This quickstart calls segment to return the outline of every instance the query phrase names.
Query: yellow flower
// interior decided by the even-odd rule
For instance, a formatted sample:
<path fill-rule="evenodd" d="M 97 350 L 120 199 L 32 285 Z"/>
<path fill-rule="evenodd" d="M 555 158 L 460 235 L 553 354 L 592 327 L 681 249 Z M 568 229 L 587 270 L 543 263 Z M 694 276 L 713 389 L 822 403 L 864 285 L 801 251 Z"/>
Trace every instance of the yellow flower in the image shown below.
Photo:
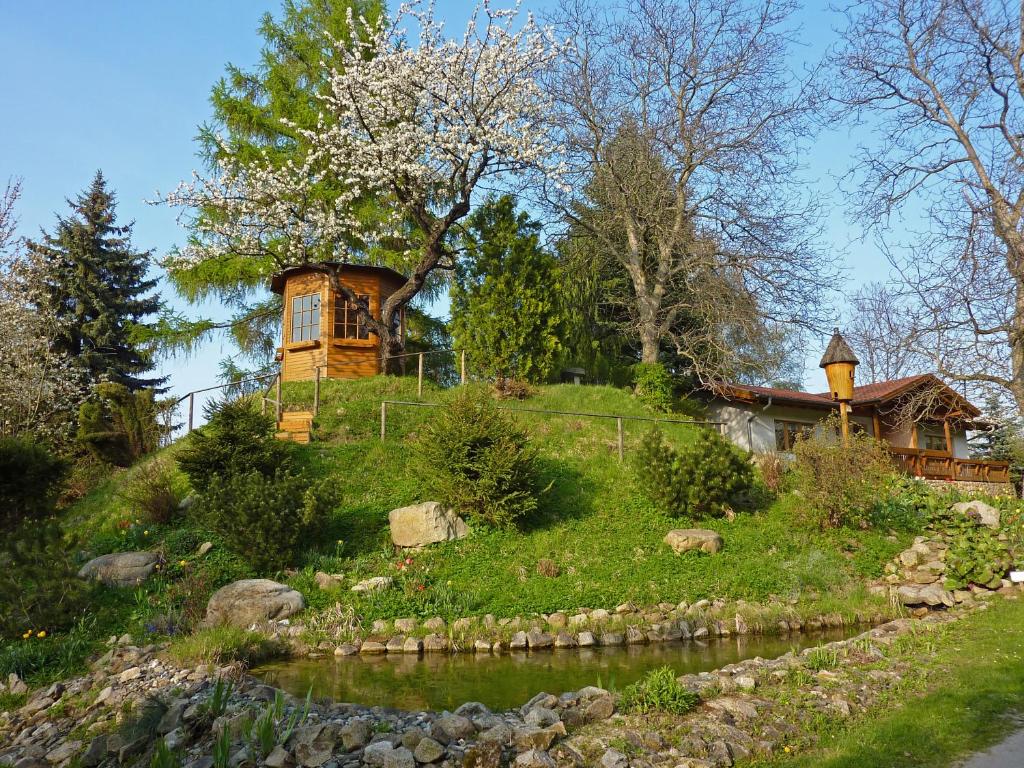
<path fill-rule="evenodd" d="M 29 630 L 24 633 L 23 633 L 22 637 L 23 639 L 27 639 L 32 636 L 32 632 L 33 631 Z"/>
<path fill-rule="evenodd" d="M 41 639 L 45 638 L 47 634 L 45 630 L 41 630 L 36 634 L 37 638 Z"/>
<path fill-rule="evenodd" d="M 161 569 L 161 565 L 160 564 L 156 564 L 155 567 L 156 570 L 160 570 Z"/>
<path fill-rule="evenodd" d="M 181 567 L 185 567 L 188 565 L 187 561 L 183 559 L 183 560 L 180 561 L 179 564 Z"/>
<path fill-rule="evenodd" d="M 791 746 L 787 745 L 785 746 L 784 747 L 784 752 L 786 753 L 790 753 L 792 750 Z"/>
<path fill-rule="evenodd" d="M 149 535 L 149 531 L 148 530 L 144 530 L 143 535 Z"/>

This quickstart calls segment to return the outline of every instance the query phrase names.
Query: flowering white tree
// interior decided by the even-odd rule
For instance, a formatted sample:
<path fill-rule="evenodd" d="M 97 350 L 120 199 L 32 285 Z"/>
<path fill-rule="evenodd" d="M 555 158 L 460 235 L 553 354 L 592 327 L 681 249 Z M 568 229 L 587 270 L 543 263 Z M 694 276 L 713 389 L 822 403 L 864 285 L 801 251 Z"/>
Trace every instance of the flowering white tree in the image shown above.
<path fill-rule="evenodd" d="M 54 317 L 37 309 L 35 292 L 39 287 L 32 276 L 41 274 L 39 269 L 32 269 L 16 235 L 17 222 L 14 211 L 21 189 L 20 181 L 10 181 L 0 197 L 0 327 L 3 331 L 0 335 L 0 435 L 28 435 L 59 446 L 73 436 L 77 408 L 88 392 L 84 373 L 72 358 L 54 351 L 51 342 L 57 322 Z"/>
<path fill-rule="evenodd" d="M 401 351 L 402 339 L 394 331 L 399 313 L 423 288 L 432 272 L 453 268 L 455 253 L 451 236 L 473 205 L 475 189 L 500 186 L 529 168 L 557 172 L 549 158 L 557 156 L 544 118 L 550 107 L 537 79 L 560 49 L 555 39 L 529 16 L 520 24 L 518 10 L 496 10 L 486 2 L 476 8 L 461 39 L 448 39 L 431 6 L 421 11 L 418 2 L 403 6 L 395 16 L 374 25 L 357 19 L 358 41 L 340 47 L 342 66 L 329 71 L 329 87 L 317 129 L 297 131 L 309 147 L 302 159 L 281 164 L 268 153 L 258 162 L 240 162 L 227 151 L 211 177 L 197 175 L 166 197 L 166 202 L 192 213 L 193 241 L 167 261 L 168 269 L 187 268 L 226 256 L 248 255 L 262 265 L 270 254 L 275 268 L 304 264 L 316 266 L 328 274 L 336 291 L 356 305 L 368 329 L 380 338 L 383 362 Z M 406 283 L 385 300 L 378 318 L 338 278 L 338 262 L 387 263 L 408 275 Z M 402 25 L 412 22 L 416 40 Z"/>

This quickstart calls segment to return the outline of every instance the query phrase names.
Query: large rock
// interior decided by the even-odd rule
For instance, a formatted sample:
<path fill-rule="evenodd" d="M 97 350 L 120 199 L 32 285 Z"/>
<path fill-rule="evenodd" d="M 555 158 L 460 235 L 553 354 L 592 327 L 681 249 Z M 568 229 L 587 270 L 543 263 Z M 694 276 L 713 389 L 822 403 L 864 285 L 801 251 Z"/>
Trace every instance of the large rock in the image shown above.
<path fill-rule="evenodd" d="M 1000 524 L 1000 514 L 999 510 L 979 500 L 957 503 L 952 506 L 953 510 L 961 514 L 977 519 L 981 524 L 991 528 L 999 528 Z"/>
<path fill-rule="evenodd" d="M 151 552 L 124 552 L 105 555 L 91 560 L 82 567 L 78 573 L 79 578 L 97 580 L 110 586 L 131 587 L 140 585 L 152 574 L 159 562 L 159 556 Z"/>
<path fill-rule="evenodd" d="M 952 607 L 956 604 L 952 593 L 942 588 L 939 584 L 913 585 L 901 585 L 897 591 L 898 598 L 903 605 L 909 606 L 926 605 L 930 607 L 936 607 L 941 606 Z"/>
<path fill-rule="evenodd" d="M 668 545 L 678 554 L 693 550 L 709 553 L 717 553 L 722 549 L 724 542 L 721 536 L 715 531 L 704 529 L 675 529 L 668 532 L 664 539 L 664 543 Z"/>
<path fill-rule="evenodd" d="M 438 502 L 431 501 L 392 510 L 389 514 L 389 521 L 392 540 L 396 546 L 418 548 L 434 543 L 464 538 L 469 532 L 467 525 L 457 514 L 445 508 Z"/>
<path fill-rule="evenodd" d="M 305 605 L 303 597 L 300 593 L 288 586 L 266 579 L 244 579 L 224 586 L 212 595 L 207 606 L 206 623 L 211 625 L 226 624 L 244 627 L 267 620 L 277 620 L 286 618 L 304 609 Z"/>

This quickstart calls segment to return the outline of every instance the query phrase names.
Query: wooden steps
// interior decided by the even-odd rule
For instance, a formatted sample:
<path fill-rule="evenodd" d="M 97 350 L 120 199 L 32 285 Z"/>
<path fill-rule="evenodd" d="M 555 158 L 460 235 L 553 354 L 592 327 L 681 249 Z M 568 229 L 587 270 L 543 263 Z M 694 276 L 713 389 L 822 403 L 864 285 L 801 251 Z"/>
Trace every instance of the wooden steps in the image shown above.
<path fill-rule="evenodd" d="M 277 431 L 275 436 L 279 439 L 304 444 L 309 444 L 311 437 L 313 414 L 308 411 L 285 411 L 277 425 Z"/>

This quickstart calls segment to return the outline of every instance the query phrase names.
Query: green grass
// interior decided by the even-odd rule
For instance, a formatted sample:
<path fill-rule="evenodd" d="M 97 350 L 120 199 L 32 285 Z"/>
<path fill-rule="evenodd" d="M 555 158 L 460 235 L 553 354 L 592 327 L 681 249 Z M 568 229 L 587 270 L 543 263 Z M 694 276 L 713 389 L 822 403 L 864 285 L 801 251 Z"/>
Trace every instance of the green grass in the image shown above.
<path fill-rule="evenodd" d="M 283 645 L 268 638 L 263 634 L 229 626 L 200 629 L 191 635 L 179 637 L 171 643 L 169 654 L 179 662 L 192 664 L 203 663 L 220 665 L 235 661 L 239 661 L 252 665 L 268 661 L 286 654 Z"/>
<path fill-rule="evenodd" d="M 820 731 L 821 746 L 794 757 L 784 756 L 755 765 L 800 768 L 938 768 L 953 765 L 959 758 L 990 746 L 1019 726 L 1019 715 L 1024 712 L 1024 602 L 994 601 L 990 610 L 972 616 L 927 636 L 911 636 L 894 651 L 909 660 L 912 670 L 902 690 L 849 727 L 826 724 Z"/>

